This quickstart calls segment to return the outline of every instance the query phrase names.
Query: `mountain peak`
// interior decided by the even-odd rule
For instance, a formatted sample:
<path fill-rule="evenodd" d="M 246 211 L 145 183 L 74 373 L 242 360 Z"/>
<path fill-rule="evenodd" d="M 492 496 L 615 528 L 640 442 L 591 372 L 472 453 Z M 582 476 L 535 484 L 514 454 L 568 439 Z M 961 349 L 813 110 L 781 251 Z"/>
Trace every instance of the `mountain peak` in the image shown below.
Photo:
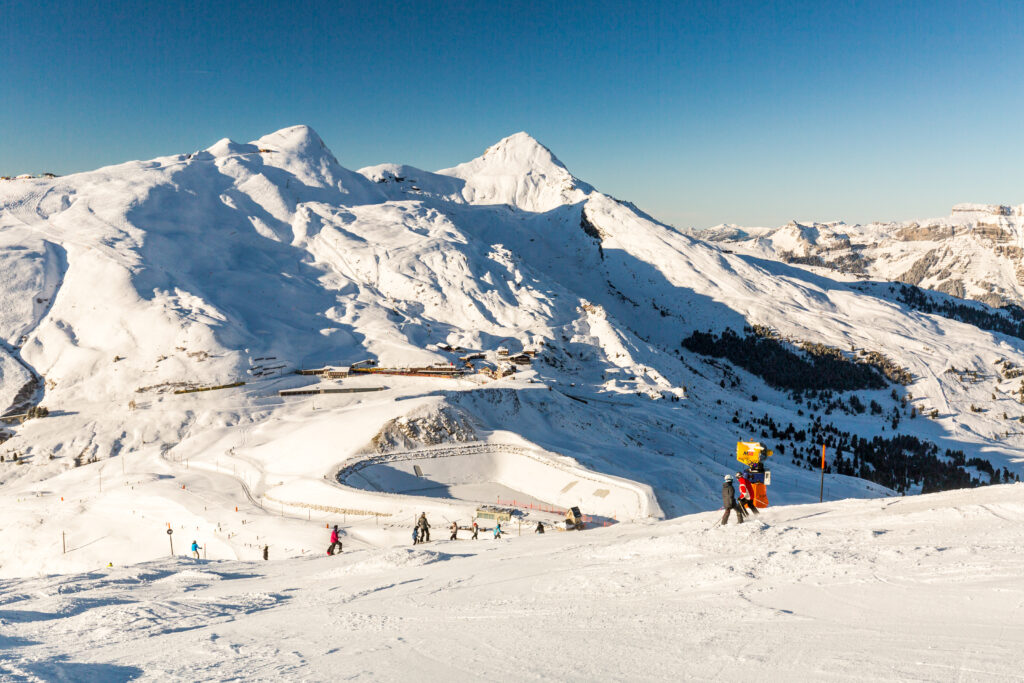
<path fill-rule="evenodd" d="M 480 159 L 523 167 L 533 170 L 542 170 L 553 167 L 569 173 L 563 163 L 546 147 L 526 132 L 519 132 L 504 138 L 487 149 Z"/>
<path fill-rule="evenodd" d="M 582 201 L 594 188 L 574 177 L 551 151 L 526 132 L 519 132 L 502 139 L 488 148 L 481 156 L 452 168 L 438 171 L 438 174 L 460 178 L 467 181 L 462 193 L 467 202 L 479 204 L 510 204 L 527 211 L 544 212 L 564 204 Z"/>
<path fill-rule="evenodd" d="M 289 152 L 302 155 L 321 155 L 325 153 L 333 158 L 332 154 L 323 141 L 313 128 L 307 125 L 296 125 L 281 129 L 260 138 L 253 142 L 261 147 L 281 152 Z"/>

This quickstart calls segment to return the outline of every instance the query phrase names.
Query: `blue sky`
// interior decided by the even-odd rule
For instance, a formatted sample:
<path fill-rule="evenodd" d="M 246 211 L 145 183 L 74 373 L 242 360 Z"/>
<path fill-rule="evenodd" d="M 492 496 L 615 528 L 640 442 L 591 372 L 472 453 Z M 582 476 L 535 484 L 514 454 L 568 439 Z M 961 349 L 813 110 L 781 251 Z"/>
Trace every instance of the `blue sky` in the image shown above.
<path fill-rule="evenodd" d="M 150 3 L 0 0 L 0 173 L 85 170 L 120 161 L 191 151 L 226 137 L 245 141 L 298 122 L 312 125 L 349 169 L 392 160 L 434 170 L 470 159 L 504 136 L 524 129 L 552 149 L 575 175 L 680 227 L 733 223 L 774 226 L 795 218 L 856 222 L 944 215 L 955 201 L 1024 203 L 1024 2 L 655 2 L 464 2 Z"/>

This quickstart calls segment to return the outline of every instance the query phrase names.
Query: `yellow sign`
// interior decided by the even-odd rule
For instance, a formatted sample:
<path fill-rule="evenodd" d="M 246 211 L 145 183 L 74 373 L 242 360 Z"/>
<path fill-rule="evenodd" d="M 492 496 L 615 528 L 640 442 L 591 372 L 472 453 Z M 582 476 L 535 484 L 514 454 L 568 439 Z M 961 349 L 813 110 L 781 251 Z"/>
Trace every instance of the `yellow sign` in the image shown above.
<path fill-rule="evenodd" d="M 764 458 L 772 456 L 773 452 L 765 449 L 763 445 L 757 442 L 745 442 L 741 441 L 737 443 L 737 453 L 736 457 L 738 461 L 749 467 L 759 463 Z"/>

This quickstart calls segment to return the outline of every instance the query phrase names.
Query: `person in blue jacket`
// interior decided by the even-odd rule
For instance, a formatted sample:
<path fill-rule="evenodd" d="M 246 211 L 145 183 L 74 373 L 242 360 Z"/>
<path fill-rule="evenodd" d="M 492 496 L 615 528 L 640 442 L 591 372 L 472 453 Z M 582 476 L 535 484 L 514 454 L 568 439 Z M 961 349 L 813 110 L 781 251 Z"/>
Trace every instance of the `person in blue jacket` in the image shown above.
<path fill-rule="evenodd" d="M 191 550 L 195 558 L 195 559 L 199 559 L 199 547 L 197 542 L 194 539 L 191 545 Z"/>
<path fill-rule="evenodd" d="M 494 537 L 495 539 L 499 539 L 501 538 L 502 530 L 500 524 L 500 522 L 497 522 L 493 533 L 494 533 Z"/>

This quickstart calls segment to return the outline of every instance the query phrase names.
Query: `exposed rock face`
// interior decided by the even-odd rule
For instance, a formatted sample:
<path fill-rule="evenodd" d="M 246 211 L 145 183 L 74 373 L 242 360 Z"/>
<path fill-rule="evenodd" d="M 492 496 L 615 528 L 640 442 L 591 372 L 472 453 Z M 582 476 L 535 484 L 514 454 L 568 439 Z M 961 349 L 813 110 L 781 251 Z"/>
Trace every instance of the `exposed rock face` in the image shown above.
<path fill-rule="evenodd" d="M 1009 242 L 1013 240 L 1013 235 L 1009 231 L 998 225 L 980 223 L 974 230 L 974 234 L 978 237 L 992 240 L 996 242 Z"/>
<path fill-rule="evenodd" d="M 952 237 L 954 237 L 955 227 L 946 225 L 932 225 L 920 226 L 915 223 L 913 225 L 898 230 L 893 234 L 894 239 L 902 241 L 936 241 Z"/>
<path fill-rule="evenodd" d="M 917 285 L 928 276 L 930 269 L 938 263 L 938 254 L 937 250 L 931 250 L 915 262 L 908 271 L 897 279 L 908 284 Z"/>
<path fill-rule="evenodd" d="M 935 290 L 946 293 L 959 298 L 964 298 L 965 289 L 962 281 L 958 279 L 947 279 L 934 287 Z"/>
<path fill-rule="evenodd" d="M 397 451 L 410 450 L 447 443 L 453 443 L 477 441 L 478 437 L 468 417 L 460 411 L 446 405 L 390 420 L 373 438 L 368 450 L 382 454 Z"/>

